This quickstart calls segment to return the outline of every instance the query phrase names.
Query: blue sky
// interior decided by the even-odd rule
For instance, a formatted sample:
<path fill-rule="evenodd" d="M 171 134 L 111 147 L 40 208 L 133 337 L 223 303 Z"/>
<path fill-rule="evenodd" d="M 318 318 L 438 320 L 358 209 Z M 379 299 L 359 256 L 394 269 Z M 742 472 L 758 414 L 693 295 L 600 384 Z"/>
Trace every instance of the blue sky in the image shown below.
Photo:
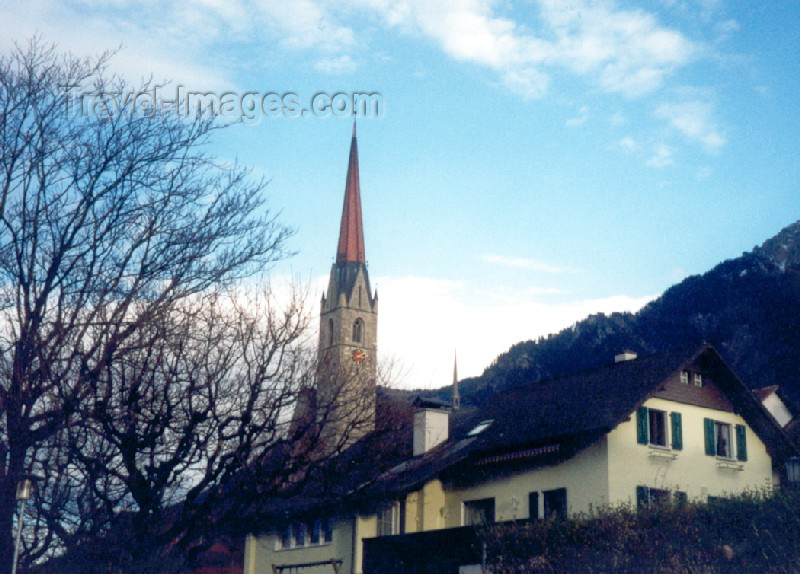
<path fill-rule="evenodd" d="M 595 311 L 634 310 L 681 279 L 748 250 L 799 218 L 800 86 L 800 5 L 796 2 L 734 2 L 719 0 L 587 1 L 392 0 L 296 1 L 207 0 L 188 3 L 31 0 L 0 5 L 0 48 L 5 51 L 36 33 L 79 55 L 122 46 L 112 66 L 132 81 L 151 74 L 191 91 L 295 93 L 305 106 L 316 93 L 378 92 L 383 96 L 383 117 L 359 119 L 358 130 L 366 244 L 371 276 L 381 295 L 379 349 L 399 362 L 402 386 L 438 386 L 450 382 L 453 352 L 458 349 L 460 375 L 475 375 L 512 343 L 556 331 Z M 283 222 L 298 229 L 291 246 L 300 253 L 271 270 L 276 282 L 293 275 L 310 285 L 312 311 L 334 255 L 351 129 L 350 117 L 275 117 L 229 129 L 212 150 L 224 160 L 237 159 L 269 179 L 270 204 L 281 211 Z"/>

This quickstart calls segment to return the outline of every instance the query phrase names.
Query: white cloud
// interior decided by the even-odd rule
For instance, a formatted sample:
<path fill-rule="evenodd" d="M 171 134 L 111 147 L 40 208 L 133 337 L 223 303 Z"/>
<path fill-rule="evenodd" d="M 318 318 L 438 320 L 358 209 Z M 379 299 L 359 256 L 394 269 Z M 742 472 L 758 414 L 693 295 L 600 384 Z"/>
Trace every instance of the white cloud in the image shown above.
<path fill-rule="evenodd" d="M 94 56 L 110 49 L 123 48 L 110 62 L 111 70 L 122 75 L 133 83 L 152 76 L 156 81 L 170 80 L 174 83 L 211 90 L 231 86 L 229 71 L 225 67 L 196 54 L 192 42 L 211 33 L 206 21 L 195 17 L 178 27 L 175 22 L 180 20 L 158 4 L 136 11 L 137 19 L 125 18 L 125 10 L 139 3 L 102 4 L 72 8 L 68 5 L 50 0 L 30 0 L 0 9 L 0 48 L 7 51 L 16 42 L 23 45 L 34 35 L 39 35 L 46 44 L 55 43 L 59 51 L 69 51 L 78 56 Z"/>
<path fill-rule="evenodd" d="M 544 97 L 553 81 L 551 75 L 565 71 L 582 77 L 606 91 L 633 97 L 657 90 L 672 71 L 690 62 L 698 47 L 678 31 L 661 24 L 653 14 L 641 9 L 623 9 L 610 0 L 538 0 L 539 18 L 512 18 L 503 11 L 508 5 L 490 0 L 354 0 L 344 5 L 324 0 L 200 0 L 194 3 L 140 3 L 129 0 L 102 3 L 92 0 L 70 5 L 48 0 L 31 0 L 0 11 L 0 37 L 25 38 L 38 31 L 70 50 L 80 44 L 91 53 L 124 43 L 133 55 L 125 64 L 181 82 L 204 78 L 225 82 L 243 62 L 229 61 L 223 46 L 228 42 L 249 43 L 254 50 L 278 49 L 308 54 L 316 68 L 330 74 L 350 74 L 356 67 L 355 51 L 364 48 L 366 32 L 359 38 L 355 25 L 364 16 L 378 16 L 385 26 L 428 39 L 452 59 L 490 69 L 510 89 L 525 98 Z M 91 28 L 92 34 L 74 33 Z"/>
<path fill-rule="evenodd" d="M 483 66 L 495 71 L 509 88 L 526 97 L 541 97 L 547 92 L 552 72 L 566 70 L 597 83 L 604 90 L 634 97 L 656 90 L 672 70 L 688 63 L 696 51 L 695 45 L 681 33 L 660 24 L 654 16 L 640 9 L 630 10 L 620 9 L 611 1 L 574 0 L 568 3 L 561 0 L 538 0 L 542 27 L 533 31 L 533 22 L 516 21 L 500 15 L 497 10 L 504 5 L 488 0 L 354 0 L 354 3 L 380 14 L 387 24 L 408 33 L 419 33 L 435 41 L 446 54 L 455 59 Z"/>
<path fill-rule="evenodd" d="M 627 120 L 624 114 L 619 111 L 615 111 L 609 119 L 609 123 L 613 126 L 621 126 L 625 124 Z"/>
<path fill-rule="evenodd" d="M 314 64 L 315 69 L 327 74 L 334 75 L 340 75 L 352 73 L 356 70 L 357 65 L 349 55 L 341 55 L 337 57 L 325 58 L 321 59 Z"/>
<path fill-rule="evenodd" d="M 587 106 L 582 106 L 578 111 L 578 115 L 568 118 L 565 122 L 565 127 L 577 127 L 583 125 L 589 118 L 589 111 Z"/>
<path fill-rule="evenodd" d="M 723 42 L 729 39 L 732 35 L 740 30 L 739 22 L 733 19 L 729 19 L 724 21 L 720 22 L 715 25 L 716 38 L 716 42 Z"/>
<path fill-rule="evenodd" d="M 565 268 L 553 265 L 533 259 L 527 258 L 511 257 L 493 254 L 487 254 L 480 257 L 484 262 L 501 266 L 521 269 L 525 269 L 545 273 L 562 273 L 566 271 Z"/>
<path fill-rule="evenodd" d="M 604 90 L 634 97 L 650 92 L 660 87 L 664 79 L 673 69 L 685 65 L 693 58 L 696 51 L 695 45 L 678 31 L 660 25 L 654 16 L 640 9 L 632 10 L 619 9 L 611 2 L 541 0 L 542 14 L 555 37 L 554 47 L 555 59 L 564 66 L 580 75 L 596 79 Z"/>
<path fill-rule="evenodd" d="M 346 52 L 355 46 L 355 34 L 350 27 L 340 24 L 324 3 L 313 0 L 294 0 L 290 2 L 269 0 L 255 3 L 264 24 L 272 28 L 274 32 L 280 35 L 282 45 L 292 50 L 313 50 L 328 54 L 337 54 Z"/>
<path fill-rule="evenodd" d="M 237 68 L 252 63 L 232 59 L 229 43 L 249 44 L 251 53 L 267 55 L 277 46 L 281 49 L 310 55 L 317 68 L 328 73 L 350 73 L 356 66 L 350 54 L 356 45 L 353 29 L 338 22 L 326 3 L 315 0 L 294 0 L 288 3 L 274 0 L 201 0 L 191 3 L 144 3 L 133 0 L 106 2 L 87 0 L 70 4 L 49 0 L 28 0 L 0 8 L 0 48 L 8 50 L 14 41 L 23 42 L 37 33 L 60 48 L 81 55 L 93 55 L 121 46 L 125 49 L 111 61 L 112 69 L 132 81 L 152 76 L 157 80 L 166 79 L 199 90 L 231 89 Z"/>
<path fill-rule="evenodd" d="M 660 105 L 656 111 L 656 115 L 665 120 L 674 128 L 691 140 L 701 143 L 709 151 L 716 151 L 728 142 L 712 118 L 712 108 L 708 103 L 698 100 L 678 103 L 671 103 Z"/>
<path fill-rule="evenodd" d="M 713 173 L 712 167 L 708 165 L 703 165 L 697 169 L 697 180 L 706 180 L 710 178 Z"/>
<path fill-rule="evenodd" d="M 637 310 L 652 300 L 653 296 L 633 297 L 623 295 L 594 299 L 580 299 L 558 303 L 539 302 L 535 295 L 524 289 L 516 294 L 506 288 L 498 288 L 493 295 L 477 290 L 467 283 L 412 276 L 408 277 L 380 277 L 375 280 L 380 286 L 381 305 L 379 323 L 379 345 L 381 354 L 392 355 L 401 362 L 400 371 L 407 374 L 398 384 L 404 388 L 445 386 L 451 382 L 454 350 L 458 352 L 459 375 L 463 377 L 479 375 L 495 357 L 517 342 L 560 331 L 592 313 Z"/>
<path fill-rule="evenodd" d="M 629 136 L 624 136 L 619 142 L 619 147 L 624 151 L 628 153 L 633 153 L 638 149 L 638 145 L 634 138 Z"/>
<path fill-rule="evenodd" d="M 654 146 L 653 153 L 646 163 L 651 167 L 662 168 L 670 165 L 674 163 L 673 156 L 673 150 L 668 146 L 661 144 Z"/>

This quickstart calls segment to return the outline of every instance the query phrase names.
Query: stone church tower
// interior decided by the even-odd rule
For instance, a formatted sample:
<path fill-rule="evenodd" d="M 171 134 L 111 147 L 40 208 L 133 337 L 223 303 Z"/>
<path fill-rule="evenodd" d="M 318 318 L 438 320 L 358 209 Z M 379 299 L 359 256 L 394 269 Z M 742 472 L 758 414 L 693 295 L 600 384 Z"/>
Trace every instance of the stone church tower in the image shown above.
<path fill-rule="evenodd" d="M 377 293 L 372 292 L 366 263 L 361 204 L 356 126 L 354 122 L 336 259 L 331 270 L 327 292 L 322 296 L 320 309 L 319 372 L 317 395 L 317 421 L 324 425 L 326 442 L 334 442 L 338 445 L 352 443 L 375 428 L 375 401 L 377 366 L 376 358 L 377 344 L 377 316 L 378 306 Z"/>

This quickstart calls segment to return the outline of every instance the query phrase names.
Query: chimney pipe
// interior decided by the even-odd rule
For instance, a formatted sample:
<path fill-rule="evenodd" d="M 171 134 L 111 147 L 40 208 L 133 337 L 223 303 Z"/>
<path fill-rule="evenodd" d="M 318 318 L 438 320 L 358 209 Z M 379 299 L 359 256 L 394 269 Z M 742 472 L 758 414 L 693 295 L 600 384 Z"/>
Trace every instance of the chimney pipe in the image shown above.
<path fill-rule="evenodd" d="M 635 360 L 638 356 L 636 352 L 629 350 L 625 350 L 615 356 L 615 363 L 618 363 L 628 361 Z"/>

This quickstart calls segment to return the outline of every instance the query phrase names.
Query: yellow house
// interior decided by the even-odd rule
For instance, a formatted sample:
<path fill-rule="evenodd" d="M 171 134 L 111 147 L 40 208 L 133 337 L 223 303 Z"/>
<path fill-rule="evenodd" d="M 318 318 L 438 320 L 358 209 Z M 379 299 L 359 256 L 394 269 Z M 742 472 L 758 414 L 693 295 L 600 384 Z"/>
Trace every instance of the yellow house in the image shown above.
<path fill-rule="evenodd" d="M 612 504 L 644 505 L 721 497 L 753 489 L 773 489 L 781 480 L 784 459 L 795 451 L 778 423 L 728 367 L 714 348 L 706 345 L 641 357 L 629 352 L 617 356 L 613 364 L 545 382 L 529 384 L 498 393 L 484 408 L 449 411 L 434 403 L 418 402 L 413 424 L 413 439 L 405 434 L 390 443 L 409 442 L 410 452 L 393 451 L 382 466 L 380 452 L 365 455 L 358 444 L 344 458 L 354 471 L 355 481 L 344 470 L 339 477 L 345 494 L 335 506 L 305 504 L 278 517 L 265 517 L 263 529 L 248 536 L 246 543 L 245 574 L 371 572 L 364 560 L 364 539 L 455 528 L 485 522 L 540 518 L 553 514 L 567 517 Z"/>

